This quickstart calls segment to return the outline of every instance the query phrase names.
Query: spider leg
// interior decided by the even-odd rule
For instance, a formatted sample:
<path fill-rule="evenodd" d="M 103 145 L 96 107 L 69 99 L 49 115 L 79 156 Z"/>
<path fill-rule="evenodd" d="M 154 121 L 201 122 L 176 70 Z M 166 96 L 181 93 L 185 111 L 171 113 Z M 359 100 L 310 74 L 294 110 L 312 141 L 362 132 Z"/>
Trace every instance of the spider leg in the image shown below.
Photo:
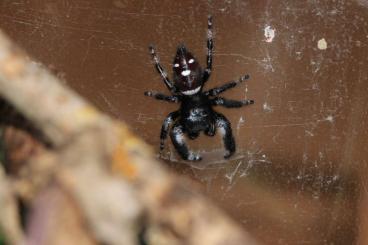
<path fill-rule="evenodd" d="M 207 62 L 207 66 L 203 74 L 203 83 L 205 83 L 209 78 L 212 71 L 213 52 L 213 41 L 212 22 L 212 16 L 209 16 L 208 19 L 207 41 L 207 59 L 206 57 Z"/>
<path fill-rule="evenodd" d="M 236 148 L 235 141 L 233 136 L 230 122 L 226 119 L 226 117 L 219 113 L 216 113 L 216 127 L 219 131 L 220 135 L 221 134 L 226 152 L 224 156 L 224 158 L 228 158 L 235 152 Z"/>
<path fill-rule="evenodd" d="M 179 111 L 175 111 L 170 113 L 169 113 L 165 120 L 164 121 L 161 129 L 160 136 L 160 152 L 164 149 L 165 141 L 167 137 L 168 131 L 171 124 L 178 118 L 180 114 Z"/>
<path fill-rule="evenodd" d="M 184 135 L 184 131 L 183 126 L 177 123 L 176 123 L 172 129 L 170 134 L 172 142 L 179 155 L 185 160 L 193 161 L 197 161 L 201 160 L 201 158 L 199 154 L 194 153 L 188 149 L 188 148 L 185 141 Z"/>
<path fill-rule="evenodd" d="M 227 108 L 238 108 L 247 105 L 254 104 L 254 100 L 250 100 L 250 99 L 238 101 L 236 100 L 231 100 L 220 97 L 216 97 L 210 101 L 214 105 L 219 105 L 223 106 Z"/>
<path fill-rule="evenodd" d="M 180 102 L 180 97 L 178 96 L 172 95 L 174 96 L 169 96 L 156 91 L 147 91 L 143 94 L 150 97 L 153 97 L 158 100 L 162 100 L 170 102 L 176 103 Z"/>
<path fill-rule="evenodd" d="M 227 90 L 236 86 L 240 83 L 241 83 L 246 80 L 249 79 L 249 75 L 243 75 L 245 76 L 241 76 L 237 81 L 231 81 L 219 87 L 216 87 L 205 92 L 205 94 L 211 96 L 215 96 L 226 91 Z"/>
<path fill-rule="evenodd" d="M 155 49 L 152 44 L 149 48 L 151 55 L 153 62 L 154 60 L 155 66 L 155 67 L 157 71 L 161 76 L 165 84 L 172 93 L 175 93 L 175 88 L 173 82 L 170 81 L 166 72 L 162 66 L 161 65 L 158 57 L 156 53 Z"/>

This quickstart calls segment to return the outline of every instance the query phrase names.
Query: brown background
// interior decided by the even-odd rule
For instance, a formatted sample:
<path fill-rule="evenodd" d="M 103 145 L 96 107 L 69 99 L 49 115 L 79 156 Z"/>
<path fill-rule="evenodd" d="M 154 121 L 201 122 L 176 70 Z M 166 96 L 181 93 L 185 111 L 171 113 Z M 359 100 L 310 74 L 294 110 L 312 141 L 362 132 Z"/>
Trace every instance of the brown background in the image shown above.
<path fill-rule="evenodd" d="M 101 1 L 67 0 L 51 1 L 1 0 L 0 5 L 0 26 L 36 60 L 43 63 L 72 87 L 102 110 L 119 119 L 127 122 L 135 133 L 158 149 L 160 125 L 168 113 L 176 109 L 177 105 L 157 101 L 143 96 L 144 90 L 158 90 L 168 93 L 151 63 L 147 48 L 150 43 L 155 43 L 162 62 L 171 75 L 171 64 L 177 45 L 183 42 L 204 64 L 206 51 L 206 20 L 208 13 L 214 16 L 215 41 L 214 72 L 206 88 L 216 86 L 247 73 L 252 76 L 248 82 L 224 94 L 229 99 L 255 98 L 256 104 L 242 109 L 218 109 L 231 120 L 238 147 L 237 155 L 230 162 L 223 162 L 221 155 L 221 139 L 202 137 L 190 144 L 194 149 L 205 151 L 206 158 L 200 163 L 192 166 L 176 161 L 166 162 L 173 170 L 191 177 L 202 186 L 204 191 L 223 207 L 257 238 L 267 244 L 368 244 L 366 236 L 366 212 L 368 201 L 365 181 L 367 166 L 367 132 L 366 128 L 368 91 L 367 80 L 368 0 L 304 1 L 238 0 L 216 1 L 155 1 L 111 0 Z M 273 42 L 266 42 L 265 31 L 266 26 L 276 30 Z M 324 38 L 328 48 L 322 51 L 316 44 Z M 166 153 L 175 153 L 169 142 Z"/>

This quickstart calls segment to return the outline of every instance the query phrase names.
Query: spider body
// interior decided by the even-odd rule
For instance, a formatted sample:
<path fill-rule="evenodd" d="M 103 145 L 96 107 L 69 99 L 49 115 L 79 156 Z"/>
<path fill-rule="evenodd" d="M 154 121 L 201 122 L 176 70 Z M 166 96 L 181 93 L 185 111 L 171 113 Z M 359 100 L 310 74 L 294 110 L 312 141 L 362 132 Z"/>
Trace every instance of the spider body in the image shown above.
<path fill-rule="evenodd" d="M 160 64 L 154 48 L 150 45 L 150 50 L 156 69 L 160 74 L 165 84 L 172 94 L 170 96 L 154 91 L 147 91 L 144 95 L 153 97 L 157 99 L 180 104 L 179 110 L 170 113 L 164 121 L 162 127 L 160 137 L 160 152 L 164 147 L 165 141 L 169 133 L 173 144 L 180 156 L 185 160 L 196 161 L 201 160 L 200 155 L 189 150 L 186 143 L 185 134 L 191 139 L 197 138 L 202 131 L 209 136 L 214 136 L 217 131 L 221 134 L 226 152 L 224 156 L 226 158 L 230 157 L 235 151 L 236 147 L 230 123 L 225 116 L 215 111 L 212 107 L 219 105 L 229 108 L 241 107 L 245 105 L 253 104 L 254 100 L 241 100 L 243 101 L 229 100 L 216 95 L 236 86 L 250 77 L 248 75 L 242 76 L 239 80 L 229 82 L 219 87 L 203 92 L 203 86 L 209 78 L 212 70 L 212 53 L 213 49 L 212 28 L 212 18 L 208 17 L 207 47 L 207 67 L 202 69 L 197 60 L 186 48 L 184 45 L 180 45 L 177 50 L 173 63 L 173 82 L 168 78 L 167 74 Z"/>
<path fill-rule="evenodd" d="M 215 113 L 210 105 L 210 101 L 208 97 L 200 93 L 194 95 L 188 96 L 183 96 L 180 108 L 180 113 L 181 117 L 179 119 L 179 123 L 184 126 L 184 130 L 188 133 L 189 138 L 194 139 L 198 136 L 201 131 L 205 131 L 206 133 L 210 129 L 214 122 L 215 117 Z"/>

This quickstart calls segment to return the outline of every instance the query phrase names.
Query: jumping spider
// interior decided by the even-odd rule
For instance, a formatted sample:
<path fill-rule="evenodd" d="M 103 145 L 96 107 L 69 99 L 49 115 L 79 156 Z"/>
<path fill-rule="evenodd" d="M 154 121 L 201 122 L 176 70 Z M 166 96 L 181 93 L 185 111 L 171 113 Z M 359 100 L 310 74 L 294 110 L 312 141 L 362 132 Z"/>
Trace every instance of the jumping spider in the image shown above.
<path fill-rule="evenodd" d="M 164 148 L 164 144 L 171 125 L 173 123 L 170 133 L 171 140 L 177 151 L 184 160 L 197 161 L 201 160 L 201 156 L 189 150 L 185 142 L 184 133 L 191 139 L 196 139 L 202 130 L 207 136 L 215 136 L 216 129 L 221 134 L 226 152 L 223 158 L 229 158 L 235 151 L 236 147 L 230 124 L 224 115 L 214 111 L 213 106 L 220 105 L 229 108 L 236 108 L 255 103 L 253 100 L 245 100 L 239 101 L 226 99 L 221 97 L 216 97 L 221 93 L 236 86 L 250 77 L 244 74 L 238 81 L 231 81 L 219 87 L 216 87 L 207 91 L 202 91 L 203 86 L 209 78 L 212 70 L 213 43 L 212 24 L 212 19 L 209 15 L 208 20 L 207 43 L 207 67 L 203 70 L 200 66 L 196 58 L 188 51 L 184 45 L 180 45 L 177 49 L 176 55 L 173 62 L 173 82 L 169 79 L 167 74 L 160 64 L 159 59 L 153 46 L 149 47 L 150 52 L 156 69 L 161 76 L 165 84 L 172 94 L 170 96 L 154 91 L 147 91 L 144 95 L 153 97 L 157 99 L 175 103 L 180 103 L 180 109 L 169 114 L 163 123 L 160 136 L 160 153 Z"/>

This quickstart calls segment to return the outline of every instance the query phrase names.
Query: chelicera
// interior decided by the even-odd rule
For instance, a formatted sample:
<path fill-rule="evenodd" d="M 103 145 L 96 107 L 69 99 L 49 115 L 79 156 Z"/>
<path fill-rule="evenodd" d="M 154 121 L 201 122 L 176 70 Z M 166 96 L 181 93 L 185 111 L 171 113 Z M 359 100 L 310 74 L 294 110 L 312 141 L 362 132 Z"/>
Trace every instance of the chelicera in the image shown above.
<path fill-rule="evenodd" d="M 237 108 L 255 103 L 248 99 L 239 101 L 226 99 L 217 95 L 236 86 L 250 77 L 247 75 L 242 76 L 236 81 L 231 81 L 219 87 L 213 88 L 207 91 L 202 91 L 205 84 L 209 78 L 212 71 L 213 47 L 212 18 L 209 15 L 208 20 L 207 43 L 207 67 L 202 69 L 196 58 L 188 51 L 184 45 L 180 45 L 177 49 L 173 64 L 173 82 L 169 79 L 167 74 L 160 63 L 154 47 L 151 45 L 149 49 L 156 69 L 161 76 L 171 95 L 166 95 L 156 91 L 147 91 L 144 95 L 153 97 L 157 99 L 175 103 L 180 103 L 180 108 L 167 116 L 162 125 L 160 137 L 160 151 L 164 150 L 165 141 L 169 133 L 174 146 L 181 158 L 185 160 L 196 161 L 201 160 L 201 156 L 188 149 L 185 134 L 191 139 L 197 138 L 202 131 L 209 136 L 214 136 L 216 131 L 221 134 L 226 152 L 223 158 L 228 158 L 235 152 L 236 148 L 235 141 L 232 132 L 230 123 L 226 117 L 220 113 L 216 112 L 213 107 L 219 105 L 228 108 Z"/>

